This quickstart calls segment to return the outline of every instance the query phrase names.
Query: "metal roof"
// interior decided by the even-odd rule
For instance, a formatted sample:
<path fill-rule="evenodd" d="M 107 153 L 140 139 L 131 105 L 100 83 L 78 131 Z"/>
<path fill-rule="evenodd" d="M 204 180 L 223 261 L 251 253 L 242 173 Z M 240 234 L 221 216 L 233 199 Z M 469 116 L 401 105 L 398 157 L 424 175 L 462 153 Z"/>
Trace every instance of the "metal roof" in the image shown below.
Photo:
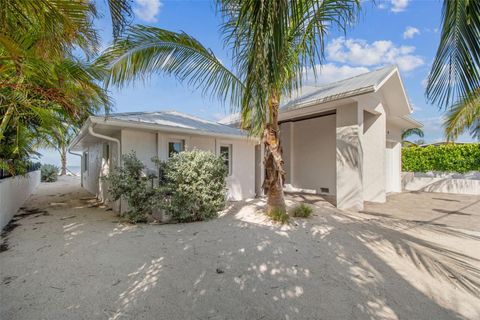
<path fill-rule="evenodd" d="M 102 119 L 107 121 L 114 120 L 125 122 L 142 124 L 155 125 L 166 127 L 179 130 L 183 129 L 187 131 L 194 131 L 200 133 L 210 133 L 218 135 L 237 136 L 247 136 L 247 133 L 239 129 L 215 122 L 206 120 L 175 111 L 157 111 L 153 112 L 139 112 L 119 113 L 115 113 L 104 116 L 92 117 L 98 120 Z"/>
<path fill-rule="evenodd" d="M 376 90 L 379 85 L 396 69 L 396 66 L 388 66 L 383 68 L 362 74 L 349 78 L 324 85 L 312 86 L 302 86 L 301 91 L 291 96 L 293 97 L 282 102 L 282 106 L 281 107 L 283 111 L 294 109 L 305 103 L 314 102 L 322 103 L 327 101 L 331 101 L 349 97 L 356 95 L 365 93 Z"/>

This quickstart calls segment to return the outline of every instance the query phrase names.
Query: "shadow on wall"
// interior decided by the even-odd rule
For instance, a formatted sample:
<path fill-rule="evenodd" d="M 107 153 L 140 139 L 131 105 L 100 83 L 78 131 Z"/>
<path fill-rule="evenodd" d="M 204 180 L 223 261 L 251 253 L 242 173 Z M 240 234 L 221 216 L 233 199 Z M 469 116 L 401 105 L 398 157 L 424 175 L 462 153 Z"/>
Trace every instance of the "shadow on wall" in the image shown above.
<path fill-rule="evenodd" d="M 480 194 L 480 180 L 476 179 L 460 179 L 449 177 L 419 177 L 415 176 L 415 173 L 409 172 L 402 172 L 402 189 L 410 191 L 436 192 L 441 193 L 469 194 L 474 195 Z"/>

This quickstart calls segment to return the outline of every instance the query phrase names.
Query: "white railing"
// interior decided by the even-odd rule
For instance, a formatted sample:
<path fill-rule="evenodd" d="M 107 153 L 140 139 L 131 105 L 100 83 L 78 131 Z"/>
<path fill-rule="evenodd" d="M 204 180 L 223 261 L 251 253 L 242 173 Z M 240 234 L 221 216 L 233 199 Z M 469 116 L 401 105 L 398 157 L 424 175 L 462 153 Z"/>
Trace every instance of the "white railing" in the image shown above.
<path fill-rule="evenodd" d="M 33 191 L 37 188 L 40 183 L 40 170 L 28 172 L 25 176 L 16 176 L 0 180 L 0 229 L 3 229 L 22 205 L 27 199 Z"/>

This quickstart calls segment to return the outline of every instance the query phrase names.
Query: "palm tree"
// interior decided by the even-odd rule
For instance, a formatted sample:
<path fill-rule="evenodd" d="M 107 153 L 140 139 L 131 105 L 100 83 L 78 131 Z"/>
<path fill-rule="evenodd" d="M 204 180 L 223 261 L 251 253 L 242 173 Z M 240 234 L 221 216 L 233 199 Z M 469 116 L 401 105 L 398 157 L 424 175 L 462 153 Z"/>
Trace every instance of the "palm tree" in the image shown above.
<path fill-rule="evenodd" d="M 113 44 L 99 60 L 103 63 L 108 63 L 112 71 L 108 83 L 122 85 L 154 73 L 162 73 L 175 76 L 180 80 L 230 103 L 234 109 L 239 110 L 242 117 L 242 124 L 251 134 L 261 136 L 265 149 L 264 163 L 266 171 L 263 188 L 267 196 L 268 213 L 274 210 L 286 211 L 283 190 L 284 172 L 279 132 L 278 117 L 280 102 L 283 96 L 289 97 L 292 92 L 300 87 L 306 70 L 322 62 L 325 37 L 329 29 L 337 27 L 343 30 L 355 18 L 355 14 L 361 2 L 357 0 L 272 0 L 256 1 L 224 0 L 217 2 L 219 13 L 224 21 L 221 29 L 224 35 L 226 47 L 231 48 L 233 70 L 228 70 L 214 54 L 189 35 L 151 27 L 137 26 L 130 29 Z"/>
<path fill-rule="evenodd" d="M 65 122 L 58 126 L 41 131 L 39 137 L 37 137 L 38 141 L 37 147 L 42 147 L 47 149 L 51 149 L 57 151 L 60 157 L 61 163 L 60 175 L 67 175 L 67 153 L 69 145 L 78 133 L 78 127 L 73 126 Z"/>
<path fill-rule="evenodd" d="M 402 137 L 401 135 L 402 141 L 402 145 L 405 146 L 417 145 L 419 143 L 415 142 L 412 142 L 408 140 L 407 139 L 412 136 L 416 136 L 415 135 L 421 138 L 425 137 L 424 136 L 424 133 L 422 129 L 418 128 L 410 128 L 412 129 L 408 129 L 402 132 Z M 422 140 L 418 141 L 420 142 L 424 141 Z"/>
<path fill-rule="evenodd" d="M 459 135 L 468 130 L 472 136 L 480 140 L 480 2 L 468 0 L 445 0 L 443 6 L 441 39 L 429 76 L 426 91 L 427 99 L 433 103 L 437 103 L 440 107 L 449 109 L 444 125 L 446 135 L 449 140 L 456 139 Z"/>
<path fill-rule="evenodd" d="M 51 130 L 52 135 L 65 120 L 74 124 L 84 119 L 86 115 L 94 113 L 103 108 L 107 111 L 110 105 L 109 98 L 105 90 L 98 84 L 104 77 L 104 70 L 99 66 L 78 59 L 73 55 L 73 51 L 80 48 L 86 58 L 91 58 L 96 54 L 99 43 L 97 31 L 93 27 L 93 20 L 98 16 L 94 3 L 88 0 L 67 1 L 49 0 L 26 1 L 22 0 L 0 0 L 0 87 L 0 141 L 2 145 L 8 141 L 13 143 L 12 148 L 3 148 L 0 154 L 0 166 L 14 174 L 11 159 L 26 159 L 26 154 L 33 154 L 33 140 L 41 132 Z M 108 0 L 113 25 L 114 37 L 118 37 L 128 23 L 131 12 L 129 0 Z"/>

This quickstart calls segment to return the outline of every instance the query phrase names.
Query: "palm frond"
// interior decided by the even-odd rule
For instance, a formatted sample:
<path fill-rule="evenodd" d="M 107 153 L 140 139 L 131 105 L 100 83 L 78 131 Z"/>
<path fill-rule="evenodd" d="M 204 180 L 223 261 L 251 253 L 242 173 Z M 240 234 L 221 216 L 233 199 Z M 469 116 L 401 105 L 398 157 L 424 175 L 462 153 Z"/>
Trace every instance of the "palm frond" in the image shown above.
<path fill-rule="evenodd" d="M 114 39 L 117 39 L 124 31 L 126 26 L 130 23 L 132 16 L 132 11 L 131 4 L 129 0 L 108 0 L 108 4 L 112 23 Z"/>
<path fill-rule="evenodd" d="M 480 87 L 480 1 L 464 0 L 445 0 L 443 7 L 442 26 L 440 42 L 428 79 L 426 91 L 427 98 L 430 102 L 438 104 L 442 108 L 447 108 L 459 100 L 464 99 Z"/>
<path fill-rule="evenodd" d="M 469 131 L 470 135 L 480 141 L 480 98 L 479 89 L 466 98 L 455 104 L 449 111 L 444 122 L 444 127 L 447 140 L 450 141 L 456 140 L 459 136 L 466 131 Z"/>
<path fill-rule="evenodd" d="M 200 90 L 204 93 L 216 97 L 225 102 L 229 101 L 232 107 L 238 106 L 243 89 L 243 83 L 231 71 L 227 69 L 211 50 L 206 48 L 195 39 L 184 33 L 178 33 L 154 27 L 133 26 L 110 47 L 106 50 L 98 60 L 97 64 L 107 66 L 110 70 L 110 77 L 106 80 L 107 84 L 112 83 L 120 86 L 130 83 L 135 80 L 144 80 L 152 74 L 164 74 L 174 76 L 180 81 Z"/>
<path fill-rule="evenodd" d="M 415 135 L 421 138 L 425 137 L 424 136 L 424 133 L 422 129 L 420 128 L 411 128 L 402 132 L 402 137 L 401 135 L 402 140 L 406 140 L 407 138 L 412 136 Z"/>

